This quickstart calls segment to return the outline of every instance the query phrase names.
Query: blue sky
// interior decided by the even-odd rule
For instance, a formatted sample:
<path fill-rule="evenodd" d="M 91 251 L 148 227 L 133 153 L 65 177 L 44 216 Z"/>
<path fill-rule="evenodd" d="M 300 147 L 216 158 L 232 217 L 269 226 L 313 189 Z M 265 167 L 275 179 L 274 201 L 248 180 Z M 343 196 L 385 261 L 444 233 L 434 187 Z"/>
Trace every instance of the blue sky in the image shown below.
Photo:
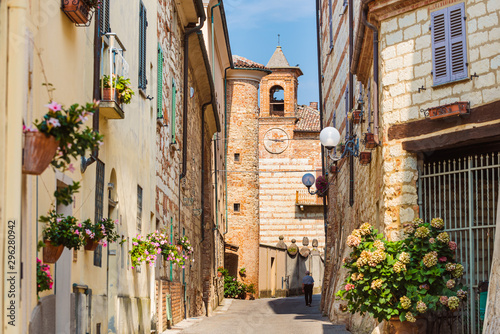
<path fill-rule="evenodd" d="M 224 0 L 224 5 L 230 38 L 232 53 L 265 65 L 271 57 L 278 43 L 277 35 L 280 34 L 280 45 L 291 66 L 299 65 L 304 75 L 299 77 L 298 104 L 308 104 L 313 101 L 319 101 L 318 92 L 317 67 L 315 5 L 315 0 Z"/>

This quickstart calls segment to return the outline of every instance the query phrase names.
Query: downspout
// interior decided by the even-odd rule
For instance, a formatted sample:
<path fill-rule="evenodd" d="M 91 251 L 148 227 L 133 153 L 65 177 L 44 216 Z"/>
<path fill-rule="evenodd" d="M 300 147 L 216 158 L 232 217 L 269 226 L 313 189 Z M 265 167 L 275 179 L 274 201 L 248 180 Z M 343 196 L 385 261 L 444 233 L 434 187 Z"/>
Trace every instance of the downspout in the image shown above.
<path fill-rule="evenodd" d="M 349 64 L 351 63 L 353 55 L 353 0 L 349 0 L 348 8 L 349 14 Z M 349 205 L 352 207 L 354 203 L 354 157 L 352 154 L 349 156 L 350 160 L 350 166 Z M 352 109 L 353 97 L 353 75 L 352 71 L 349 71 L 348 99 L 348 109 L 349 113 Z M 351 136 L 354 136 L 353 130 L 354 126 L 353 122 L 349 122 L 349 131 Z"/>
<path fill-rule="evenodd" d="M 217 167 L 218 169 L 217 162 L 217 156 L 218 140 L 214 137 L 213 141 L 214 149 L 214 177 L 215 189 L 214 193 L 215 199 L 215 215 L 216 225 L 215 230 L 218 230 L 219 228 L 218 211 L 219 213 L 218 198 L 218 174 Z"/>
<path fill-rule="evenodd" d="M 227 129 L 227 70 L 231 68 L 230 66 L 224 69 L 224 75 L 224 137 L 224 159 L 225 181 L 225 224 L 226 222 L 225 232 L 223 233 L 224 237 L 228 232 L 228 195 L 227 191 L 228 187 L 228 182 L 227 175 L 228 177 L 227 168 L 228 168 L 227 163 L 227 136 L 228 138 Z"/>
<path fill-rule="evenodd" d="M 318 105 L 320 117 L 320 128 L 323 129 L 324 125 L 323 112 L 324 108 L 322 90 L 322 74 L 321 57 L 321 53 L 320 20 L 320 0 L 316 0 L 316 21 L 317 53 L 318 75 L 319 101 Z M 327 196 L 323 196 L 323 216 L 324 220 L 325 240 L 325 255 L 327 251 L 328 237 L 327 229 L 328 225 L 327 204 Z M 326 175 L 325 164 L 325 159 L 324 148 L 321 144 L 321 151 L 322 173 L 324 175 Z"/>
<path fill-rule="evenodd" d="M 200 19 L 200 23 L 196 26 L 192 28 L 185 31 L 184 40 L 184 57 L 183 80 L 183 135 L 182 150 L 183 148 L 182 157 L 182 171 L 179 177 L 179 235 L 181 235 L 181 211 L 180 206 L 181 202 L 180 195 L 181 180 L 186 177 L 187 169 L 187 119 L 188 111 L 187 113 L 188 101 L 188 71 L 189 61 L 188 57 L 189 51 L 189 36 L 194 33 L 201 31 L 202 28 L 206 19 L 206 16 L 204 10 L 203 5 L 201 1 L 197 1 L 199 7 L 201 2 Z"/>
<path fill-rule="evenodd" d="M 214 35 L 214 23 L 213 12 L 214 8 L 215 8 L 221 5 L 222 1 L 223 0 L 219 0 L 219 2 L 213 6 L 211 8 L 211 35 L 212 53 L 212 76 L 214 77 L 215 66 L 214 43 L 215 40 Z"/>
<path fill-rule="evenodd" d="M 183 88 L 183 144 L 182 167 L 182 172 L 180 176 L 180 181 L 186 176 L 187 168 L 186 164 L 187 160 L 187 119 L 188 111 L 187 113 L 188 101 L 188 71 L 189 61 L 188 57 L 189 49 L 189 36 L 194 33 L 201 31 L 202 28 L 206 19 L 204 8 L 201 11 L 200 23 L 193 28 L 186 30 L 184 37 L 184 49 Z"/>
<path fill-rule="evenodd" d="M 101 48 L 102 41 L 101 40 L 101 34 L 99 22 L 100 22 L 100 16 L 102 13 L 100 9 L 98 9 L 94 24 L 94 53 L 93 76 L 93 100 L 101 100 L 100 91 L 100 70 Z M 99 148 L 97 145 L 92 152 L 90 157 L 87 159 L 82 155 L 81 162 L 81 172 L 84 173 L 88 166 L 89 166 L 97 160 L 99 156 Z M 93 131 L 99 133 L 99 107 L 97 107 L 93 114 Z"/>

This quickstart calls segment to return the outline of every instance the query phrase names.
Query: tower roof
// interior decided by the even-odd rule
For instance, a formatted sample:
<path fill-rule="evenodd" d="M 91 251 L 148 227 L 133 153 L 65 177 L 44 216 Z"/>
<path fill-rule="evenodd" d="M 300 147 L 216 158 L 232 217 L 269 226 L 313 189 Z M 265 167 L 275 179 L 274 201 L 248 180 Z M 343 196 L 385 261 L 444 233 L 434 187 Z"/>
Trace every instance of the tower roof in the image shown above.
<path fill-rule="evenodd" d="M 266 67 L 271 68 L 289 68 L 290 66 L 282 50 L 281 46 L 277 46 L 277 47 L 271 58 L 266 66 Z"/>

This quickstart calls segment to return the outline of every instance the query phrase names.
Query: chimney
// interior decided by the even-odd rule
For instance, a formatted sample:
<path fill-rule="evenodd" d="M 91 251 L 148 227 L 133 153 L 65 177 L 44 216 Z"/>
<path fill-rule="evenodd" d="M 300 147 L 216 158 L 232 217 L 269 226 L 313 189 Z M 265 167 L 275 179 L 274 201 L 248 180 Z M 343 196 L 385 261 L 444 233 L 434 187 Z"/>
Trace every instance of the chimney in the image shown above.
<path fill-rule="evenodd" d="M 318 102 L 310 102 L 309 107 L 314 109 L 318 110 Z"/>

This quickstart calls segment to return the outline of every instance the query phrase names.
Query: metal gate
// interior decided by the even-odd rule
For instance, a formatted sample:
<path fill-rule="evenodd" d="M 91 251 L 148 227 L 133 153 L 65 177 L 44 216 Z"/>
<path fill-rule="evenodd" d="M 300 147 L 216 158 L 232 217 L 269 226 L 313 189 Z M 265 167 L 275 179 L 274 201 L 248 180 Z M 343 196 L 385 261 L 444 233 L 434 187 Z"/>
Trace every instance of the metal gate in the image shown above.
<path fill-rule="evenodd" d="M 482 332 L 482 314 L 479 305 L 478 285 L 489 279 L 493 251 L 498 192 L 498 187 L 500 179 L 500 152 L 494 152 L 485 154 L 427 163 L 419 170 L 418 193 L 419 197 L 420 217 L 429 222 L 434 217 L 442 217 L 445 222 L 445 228 L 449 233 L 451 239 L 458 243 L 457 260 L 465 266 L 463 281 L 469 288 L 467 303 L 460 314 L 446 315 L 446 322 L 451 325 L 450 318 L 455 322 L 446 330 L 436 329 L 442 333 L 449 331 L 454 333 L 477 334 Z"/>

